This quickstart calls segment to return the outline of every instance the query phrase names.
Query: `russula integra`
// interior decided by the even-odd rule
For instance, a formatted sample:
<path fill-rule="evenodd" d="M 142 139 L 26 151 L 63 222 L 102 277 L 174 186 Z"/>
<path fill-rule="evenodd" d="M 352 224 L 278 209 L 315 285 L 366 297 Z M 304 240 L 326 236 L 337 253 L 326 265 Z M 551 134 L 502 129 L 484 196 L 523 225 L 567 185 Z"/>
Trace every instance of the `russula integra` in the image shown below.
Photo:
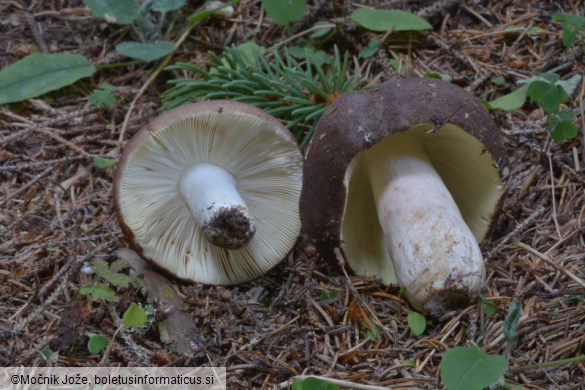
<path fill-rule="evenodd" d="M 296 241 L 300 230 L 298 204 L 302 181 L 302 156 L 294 138 L 280 122 L 263 111 L 243 103 L 216 100 L 185 105 L 161 114 L 136 133 L 126 146 L 118 164 L 114 181 L 114 198 L 119 223 L 134 249 L 154 265 L 181 279 L 209 284 L 229 285 L 247 281 L 262 275 L 285 257 Z"/>
<path fill-rule="evenodd" d="M 301 196 L 301 219 L 304 233 L 314 240 L 322 256 L 331 259 L 341 256 L 356 274 L 381 277 L 385 283 L 403 286 L 408 299 L 417 309 L 437 313 L 463 305 L 479 293 L 485 278 L 484 261 L 478 244 L 489 233 L 502 197 L 507 170 L 503 141 L 490 115 L 478 100 L 457 86 L 435 79 L 417 78 L 390 81 L 369 92 L 355 92 L 339 97 L 326 111 L 318 123 L 305 157 L 303 190 Z"/>

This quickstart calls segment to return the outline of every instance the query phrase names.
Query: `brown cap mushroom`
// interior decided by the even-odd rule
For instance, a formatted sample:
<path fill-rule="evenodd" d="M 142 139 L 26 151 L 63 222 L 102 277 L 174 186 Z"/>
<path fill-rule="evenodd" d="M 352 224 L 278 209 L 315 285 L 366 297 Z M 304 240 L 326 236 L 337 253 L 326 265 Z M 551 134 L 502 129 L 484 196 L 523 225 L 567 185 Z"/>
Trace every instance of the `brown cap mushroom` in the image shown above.
<path fill-rule="evenodd" d="M 135 134 L 126 146 L 117 167 L 114 183 L 114 197 L 119 223 L 135 250 L 156 266 L 181 279 L 211 284 L 234 284 L 250 280 L 263 274 L 284 258 L 296 241 L 300 230 L 298 206 L 302 180 L 302 157 L 295 139 L 279 121 L 263 111 L 243 103 L 216 100 L 185 105 L 161 114 Z"/>
<path fill-rule="evenodd" d="M 306 153 L 300 209 L 303 232 L 314 240 L 322 256 L 331 259 L 341 255 L 356 274 L 381 277 L 387 284 L 399 284 L 405 288 L 408 299 L 416 308 L 436 314 L 467 302 L 477 294 L 484 283 L 485 269 L 478 243 L 489 233 L 503 193 L 507 159 L 499 132 L 488 112 L 477 99 L 457 86 L 435 79 L 416 78 L 389 81 L 370 92 L 355 92 L 340 97 L 329 107 L 320 120 Z"/>

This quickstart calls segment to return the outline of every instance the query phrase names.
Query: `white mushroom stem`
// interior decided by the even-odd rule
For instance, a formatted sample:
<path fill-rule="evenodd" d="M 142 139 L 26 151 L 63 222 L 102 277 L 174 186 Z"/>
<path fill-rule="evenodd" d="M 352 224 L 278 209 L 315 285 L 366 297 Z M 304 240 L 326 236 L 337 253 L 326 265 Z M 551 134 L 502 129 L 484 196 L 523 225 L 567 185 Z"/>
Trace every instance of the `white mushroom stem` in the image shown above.
<path fill-rule="evenodd" d="M 398 281 L 405 289 L 410 302 L 419 309 L 434 310 L 460 299 L 469 300 L 480 291 L 485 275 L 484 263 L 477 241 L 465 222 L 454 200 L 427 156 L 420 141 L 414 136 L 400 133 L 387 142 L 376 145 L 366 153 L 369 175 L 380 224 L 385 236 L 385 242 L 394 266 Z"/>
<path fill-rule="evenodd" d="M 179 181 L 179 190 L 182 197 L 187 204 L 197 223 L 201 228 L 208 241 L 215 245 L 229 249 L 237 249 L 242 247 L 252 239 L 256 231 L 254 219 L 244 200 L 238 192 L 235 179 L 228 171 L 221 167 L 206 163 L 197 163 L 184 171 L 181 175 Z"/>

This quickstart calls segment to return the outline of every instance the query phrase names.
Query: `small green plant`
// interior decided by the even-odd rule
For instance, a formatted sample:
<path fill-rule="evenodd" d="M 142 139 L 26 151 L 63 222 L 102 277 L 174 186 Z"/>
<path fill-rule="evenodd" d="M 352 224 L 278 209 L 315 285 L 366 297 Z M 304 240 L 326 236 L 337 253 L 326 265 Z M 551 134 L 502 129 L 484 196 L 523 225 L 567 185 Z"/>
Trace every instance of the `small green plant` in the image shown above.
<path fill-rule="evenodd" d="M 570 14 L 560 13 L 556 13 L 552 15 L 552 21 L 560 22 L 563 30 L 562 33 L 562 42 L 565 47 L 572 47 L 575 43 L 576 39 L 581 38 L 585 31 L 585 16 L 579 16 Z"/>
<path fill-rule="evenodd" d="M 95 156 L 93 159 L 94 165 L 98 168 L 104 170 L 117 163 L 119 159 L 106 159 L 99 156 Z"/>
<path fill-rule="evenodd" d="M 349 76 L 349 55 L 347 51 L 342 57 L 336 47 L 335 54 L 328 66 L 317 65 L 314 51 L 306 50 L 303 60 L 298 60 L 286 49 L 281 53 L 276 50 L 269 50 L 260 48 L 254 44 L 246 46 L 244 50 L 239 47 L 228 48 L 220 55 L 210 52 L 210 60 L 205 63 L 207 70 L 188 63 L 177 63 L 167 69 L 191 72 L 199 76 L 199 79 L 178 79 L 169 81 L 174 86 L 162 95 L 163 105 L 162 110 L 167 110 L 192 101 L 220 99 L 229 99 L 251 104 L 266 111 L 284 121 L 303 146 L 309 140 L 314 126 L 328 104 L 332 102 L 341 94 L 368 85 L 368 73 Z M 356 64 L 355 69 L 360 69 Z"/>
<path fill-rule="evenodd" d="M 336 289 L 325 289 L 320 291 L 319 300 L 324 301 L 337 298 L 338 296 L 338 290 Z"/>
<path fill-rule="evenodd" d="M 361 325 L 366 334 L 371 340 L 375 341 L 379 341 L 381 338 L 381 329 L 377 322 L 379 321 L 375 314 L 371 314 L 368 318 L 361 321 Z"/>
<path fill-rule="evenodd" d="M 122 324 L 116 331 L 112 339 L 113 341 L 123 326 L 125 329 L 139 328 L 145 325 L 148 319 L 147 312 L 140 306 L 135 303 L 131 303 L 129 307 L 124 311 L 122 318 Z M 94 355 L 98 354 L 108 347 L 110 343 L 109 339 L 105 336 L 91 333 L 88 333 L 89 339 L 87 345 L 88 351 Z"/>
<path fill-rule="evenodd" d="M 447 350 L 444 354 L 440 364 L 441 376 L 443 383 L 448 390 L 479 390 L 492 385 L 498 381 L 503 382 L 503 376 L 507 369 L 508 363 L 509 349 L 514 340 L 516 335 L 516 331 L 522 312 L 522 304 L 518 301 L 513 299 L 504 322 L 504 332 L 507 342 L 506 347 L 507 351 L 506 356 L 486 354 L 481 348 L 474 344 L 468 347 L 457 347 Z M 482 302 L 489 302 L 482 296 L 479 297 Z"/>
<path fill-rule="evenodd" d="M 487 299 L 483 294 L 479 294 L 479 299 L 483 308 L 485 315 L 488 319 L 492 317 L 495 314 L 496 308 L 493 302 Z"/>
<path fill-rule="evenodd" d="M 88 351 L 93 355 L 97 355 L 98 354 L 108 346 L 109 342 L 108 338 L 106 336 L 94 334 L 90 336 L 90 337 L 87 344 Z"/>
<path fill-rule="evenodd" d="M 305 14 L 306 10 L 306 0 L 289 0 L 285 1 L 279 0 L 262 0 L 262 4 L 266 12 L 273 22 L 279 25 L 284 26 L 288 25 L 291 22 L 301 20 Z"/>
<path fill-rule="evenodd" d="M 172 41 L 160 40 L 163 27 L 167 22 L 167 16 L 169 12 L 178 10 L 185 5 L 186 0 L 147 0 L 139 2 L 132 0 L 83 0 L 95 16 L 104 19 L 108 22 L 123 25 L 131 25 L 140 42 L 122 42 L 115 47 L 118 52 L 126 56 L 148 62 L 158 59 L 177 49 Z"/>
<path fill-rule="evenodd" d="M 0 71 L 0 105 L 16 102 L 39 96 L 72 84 L 79 80 L 93 75 L 98 68 L 111 65 L 93 65 L 84 56 L 76 54 L 45 54 L 35 53 L 29 55 Z M 134 0 L 86 0 L 93 5 L 92 11 L 106 20 L 120 24 L 130 24 L 138 18 L 136 10 L 138 6 Z M 136 49 L 130 46 L 130 53 L 121 53 L 130 56 L 134 53 L 142 60 L 153 60 L 152 56 L 160 57 L 162 52 L 171 53 L 175 48 L 171 42 L 146 46 L 133 42 L 139 45 Z M 150 0 L 142 2 L 142 8 L 149 4 L 149 9 L 163 14 L 163 10 L 170 10 L 186 0 Z M 221 7 L 200 11 L 188 17 L 188 23 L 192 25 L 223 8 L 235 4 L 241 0 L 233 0 Z M 113 101 L 107 97 L 107 87 L 103 87 L 90 95 L 90 104 L 107 104 Z"/>
<path fill-rule="evenodd" d="M 80 295 L 85 296 L 91 296 L 95 299 L 100 300 L 104 300 L 108 302 L 118 302 L 117 292 L 109 285 L 119 288 L 127 288 L 131 284 L 138 288 L 143 284 L 140 279 L 125 274 L 121 272 L 129 267 L 128 263 L 122 260 L 116 260 L 110 265 L 105 261 L 101 259 L 94 259 L 91 264 L 91 269 L 94 274 L 93 282 L 88 285 L 81 287 L 79 291 Z"/>
<path fill-rule="evenodd" d="M 92 94 L 88 96 L 88 102 L 93 105 L 98 105 L 102 104 L 109 107 L 114 105 L 117 100 L 112 94 L 116 87 L 108 83 L 103 83 L 100 89 L 95 89 Z"/>
<path fill-rule="evenodd" d="M 417 312 L 409 312 L 407 318 L 408 325 L 411 331 L 414 335 L 419 336 L 425 331 L 426 327 L 426 321 L 425 317 L 421 314 Z"/>
<path fill-rule="evenodd" d="M 497 355 L 489 355 L 484 352 L 476 344 L 469 347 L 457 347 L 447 350 L 443 355 L 440 365 L 441 379 L 447 390 L 481 390 L 499 381 L 507 370 L 507 361 L 503 356 Z"/>
<path fill-rule="evenodd" d="M 517 82 L 521 86 L 512 92 L 487 103 L 488 108 L 510 111 L 520 108 L 524 105 L 528 97 L 539 105 L 547 115 L 547 129 L 551 134 L 553 139 L 558 142 L 573 139 L 579 134 L 579 128 L 574 124 L 575 116 L 573 110 L 566 108 L 562 108 L 561 105 L 568 102 L 581 80 L 581 75 L 576 75 L 567 80 L 561 80 L 559 75 L 553 72 L 547 72 L 535 77 Z"/>
<path fill-rule="evenodd" d="M 331 383 L 323 379 L 312 377 L 304 379 L 297 379 L 293 382 L 292 386 L 292 390 L 340 390 L 339 386 Z"/>

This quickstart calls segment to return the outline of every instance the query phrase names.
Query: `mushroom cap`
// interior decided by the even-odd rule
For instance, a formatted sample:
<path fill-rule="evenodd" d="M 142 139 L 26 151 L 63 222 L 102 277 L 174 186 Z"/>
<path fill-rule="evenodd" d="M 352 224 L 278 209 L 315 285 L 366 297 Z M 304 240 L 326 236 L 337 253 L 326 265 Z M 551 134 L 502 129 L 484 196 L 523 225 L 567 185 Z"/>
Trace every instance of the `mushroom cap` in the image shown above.
<path fill-rule="evenodd" d="M 297 240 L 300 230 L 298 207 L 302 181 L 302 156 L 294 137 L 278 120 L 261 110 L 249 105 L 232 101 L 215 100 L 188 104 L 163 113 L 139 130 L 128 142 L 117 166 L 114 181 L 114 204 L 120 226 L 134 249 L 153 266 L 181 280 L 208 284 L 229 285 L 251 280 L 267 272 L 285 257 Z M 205 239 L 188 206 L 179 193 L 178 182 L 182 172 L 196 163 L 210 163 L 223 168 L 233 176 L 237 183 L 237 189 L 255 218 L 256 232 L 253 239 L 241 249 L 230 250 L 213 245 Z"/>
<path fill-rule="evenodd" d="M 340 96 L 326 111 L 319 121 L 305 156 L 303 186 L 300 202 L 301 220 L 304 234 L 314 241 L 319 252 L 325 259 L 336 260 L 335 249 L 339 250 L 351 269 L 359 275 L 381 276 L 387 284 L 396 284 L 396 279 L 387 252 L 368 180 L 362 171 L 363 155 L 371 147 L 381 142 L 392 142 L 392 135 L 408 131 L 421 140 L 430 159 L 452 195 L 465 220 L 479 243 L 490 233 L 504 190 L 504 181 L 507 176 L 507 158 L 500 134 L 491 116 L 478 99 L 457 86 L 436 79 L 414 78 L 393 80 L 382 84 L 372 91 L 359 91 Z M 376 272 L 366 263 L 371 260 L 379 263 Z"/>

